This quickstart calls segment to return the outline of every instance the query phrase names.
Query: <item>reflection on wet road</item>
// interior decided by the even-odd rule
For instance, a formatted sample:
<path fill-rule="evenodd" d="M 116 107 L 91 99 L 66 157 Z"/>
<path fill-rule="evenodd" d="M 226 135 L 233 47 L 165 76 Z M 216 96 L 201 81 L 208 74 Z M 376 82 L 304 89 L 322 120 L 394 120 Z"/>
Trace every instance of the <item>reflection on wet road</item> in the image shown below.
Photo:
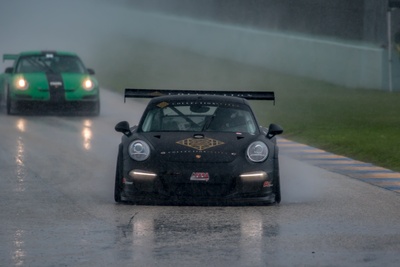
<path fill-rule="evenodd" d="M 82 135 L 83 139 L 83 147 L 87 150 L 88 150 L 92 147 L 91 146 L 92 130 L 91 132 L 92 121 L 88 119 L 85 119 L 83 123 Z"/>
<path fill-rule="evenodd" d="M 16 121 L 16 127 L 18 131 L 16 138 L 17 138 L 15 147 L 16 149 L 15 155 L 16 177 L 16 181 L 15 186 L 13 190 L 16 194 L 22 194 L 26 191 L 25 182 L 26 173 L 25 164 L 25 157 L 24 140 L 22 135 L 20 134 L 26 132 L 26 120 L 21 118 Z M 26 253 L 24 249 L 25 241 L 25 230 L 16 228 L 14 231 L 14 237 L 13 244 L 14 246 L 12 256 L 12 261 L 14 266 L 23 266 L 25 262 Z"/>
<path fill-rule="evenodd" d="M 12 259 L 13 261 L 13 265 L 16 266 L 23 266 L 24 264 L 24 259 L 26 256 L 26 254 L 24 250 L 24 230 L 16 230 L 14 236 L 14 250 Z"/>
<path fill-rule="evenodd" d="M 16 177 L 18 182 L 17 187 L 15 191 L 21 192 L 25 191 L 24 181 L 26 173 L 25 174 L 24 154 L 24 144 L 22 138 L 23 137 L 18 137 L 16 147 L 17 148 L 15 160 L 16 166 L 17 164 L 16 171 Z"/>
<path fill-rule="evenodd" d="M 329 266 L 333 261 L 335 266 L 397 266 L 400 262 L 399 254 L 400 248 L 400 203 L 398 193 L 390 191 L 313 166 L 285 155 L 281 156 L 282 201 L 281 205 L 265 206 L 166 206 L 116 205 L 113 200 L 114 175 L 117 150 L 121 135 L 114 131 L 115 124 L 122 120 L 128 120 L 133 124 L 138 121 L 145 104 L 135 101 L 122 105 L 123 97 L 105 90 L 102 114 L 98 117 L 28 116 L 10 116 L 0 113 L 0 167 L 1 171 L 0 266 L 206 266 Z"/>
<path fill-rule="evenodd" d="M 273 244 L 274 239 L 278 234 L 279 228 L 273 216 L 269 218 L 260 213 L 258 208 L 214 207 L 176 207 L 166 208 L 166 212 L 159 212 L 152 217 L 140 214 L 146 210 L 135 213 L 128 224 L 123 229 L 124 235 L 132 239 L 132 252 L 141 258 L 146 259 L 150 258 L 155 261 L 173 263 L 175 258 L 186 259 L 204 266 L 211 260 L 218 263 L 225 264 L 229 262 L 234 265 L 242 265 L 261 266 L 265 261 L 271 247 L 267 244 Z M 270 207 L 273 211 L 277 207 Z M 215 251 L 220 252 L 216 256 Z"/>

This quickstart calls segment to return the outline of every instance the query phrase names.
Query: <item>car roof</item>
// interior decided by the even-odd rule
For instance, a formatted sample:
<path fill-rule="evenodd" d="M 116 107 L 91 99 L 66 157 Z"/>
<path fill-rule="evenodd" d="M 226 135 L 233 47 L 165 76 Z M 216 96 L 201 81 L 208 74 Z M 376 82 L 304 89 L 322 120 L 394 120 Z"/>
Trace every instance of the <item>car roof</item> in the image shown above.
<path fill-rule="evenodd" d="M 249 102 L 245 99 L 243 98 L 230 96 L 210 95 L 170 95 L 166 96 L 159 96 L 151 99 L 148 105 L 152 104 L 157 103 L 164 101 L 168 102 L 169 101 L 209 101 L 228 102 L 233 103 L 244 104 L 249 106 Z"/>

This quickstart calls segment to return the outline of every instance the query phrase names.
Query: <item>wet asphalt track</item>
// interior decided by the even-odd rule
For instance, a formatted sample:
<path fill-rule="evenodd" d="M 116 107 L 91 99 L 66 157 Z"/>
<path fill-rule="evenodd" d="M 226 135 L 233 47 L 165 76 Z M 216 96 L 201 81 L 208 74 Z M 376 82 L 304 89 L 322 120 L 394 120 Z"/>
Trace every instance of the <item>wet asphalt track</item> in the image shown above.
<path fill-rule="evenodd" d="M 100 117 L 48 116 L 6 116 L 3 103 L 0 118 L 0 195 L 0 266 L 229 266 L 400 266 L 400 196 L 398 192 L 368 183 L 356 178 L 351 178 L 315 163 L 285 147 L 287 143 L 282 139 L 281 162 L 282 204 L 272 206 L 139 206 L 115 204 L 113 200 L 113 184 L 116 156 L 120 135 L 113 130 L 115 124 L 121 120 L 137 122 L 144 107 L 144 102 L 129 101 L 124 105 L 122 95 L 102 90 L 102 111 Z"/>

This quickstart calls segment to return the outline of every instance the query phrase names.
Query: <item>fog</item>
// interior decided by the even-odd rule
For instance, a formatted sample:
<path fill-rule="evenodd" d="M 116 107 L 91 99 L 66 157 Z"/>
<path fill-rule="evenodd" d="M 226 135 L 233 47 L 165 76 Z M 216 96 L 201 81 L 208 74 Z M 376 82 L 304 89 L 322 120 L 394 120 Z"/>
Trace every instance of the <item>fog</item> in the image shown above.
<path fill-rule="evenodd" d="M 96 45 L 107 39 L 110 33 L 113 32 L 113 27 L 119 27 L 115 21 L 116 17 L 110 17 L 108 12 L 111 8 L 107 1 L 77 0 L 70 0 L 66 1 L 60 0 L 53 1 L 49 0 L 28 1 L 20 0 L 0 0 L 0 54 L 9 53 L 17 53 L 28 50 L 64 50 L 79 53 L 83 59 L 89 60 L 93 56 L 91 52 Z M 2 66 L 4 69 L 4 62 Z"/>
<path fill-rule="evenodd" d="M 134 67 L 130 59 L 145 54 L 150 57 L 140 59 L 145 62 L 151 62 L 145 71 L 158 76 L 161 74 L 155 74 L 151 65 L 161 66 L 168 60 L 168 66 L 176 66 L 180 64 L 180 60 L 165 59 L 159 50 L 148 53 L 141 51 L 136 54 L 132 48 L 138 40 L 145 40 L 156 44 L 177 46 L 203 52 L 207 50 L 216 50 L 211 55 L 218 54 L 219 50 L 224 49 L 226 45 L 218 40 L 205 40 L 203 36 L 198 36 L 197 31 L 206 32 L 209 27 L 195 28 L 197 24 L 189 19 L 185 21 L 176 20 L 173 16 L 167 17 L 138 10 L 124 1 L 72 0 L 39 0 L 35 1 L 19 0 L 0 0 L 0 52 L 1 56 L 5 53 L 18 53 L 22 51 L 39 50 L 64 50 L 78 53 L 88 67 L 94 68 L 101 81 L 106 80 L 105 84 L 110 85 L 114 76 L 128 80 L 132 73 L 125 69 Z M 0 62 L 0 71 L 13 62 Z M 220 45 L 215 48 L 219 41 Z"/>
<path fill-rule="evenodd" d="M 133 64 L 125 59 L 132 57 L 134 41 L 143 40 L 157 44 L 186 49 L 201 55 L 231 60 L 297 76 L 316 79 L 350 87 L 377 88 L 383 87 L 381 76 L 385 73 L 381 63 L 377 58 L 381 57 L 382 52 L 381 48 L 357 46 L 336 41 L 351 36 L 357 40 L 366 41 L 381 45 L 384 19 L 379 9 L 364 10 L 362 5 L 348 4 L 344 1 L 340 1 L 339 11 L 331 6 L 321 5 L 318 1 L 314 1 L 310 12 L 317 11 L 308 17 L 306 2 L 285 8 L 289 1 L 282 2 L 253 0 L 243 9 L 243 1 L 230 1 L 228 5 L 222 1 L 207 0 L 205 5 L 197 9 L 184 1 L 175 0 L 161 1 L 137 1 L 119 0 L 115 1 L 75 0 L 39 0 L 35 1 L 19 0 L 0 0 L 0 54 L 15 53 L 26 50 L 65 50 L 79 53 L 87 66 L 95 69 L 100 79 L 108 82 L 112 77 L 124 78 L 131 77 L 132 73 L 120 74 Z M 343 11 L 350 12 L 351 22 L 335 15 Z M 377 25 L 373 35 L 359 27 L 370 28 L 369 24 Z M 364 19 L 372 11 L 376 12 L 377 20 Z M 173 61 L 165 68 L 179 68 L 179 58 L 175 65 Z M 0 70 L 4 69 L 6 63 L 1 63 Z M 349 62 L 349 55 L 357 59 Z M 152 65 L 166 63 L 162 62 L 151 62 Z M 364 25 L 362 21 L 368 21 L 369 25 Z M 346 75 L 350 70 L 353 76 Z M 313 28 L 312 32 L 304 31 Z"/>

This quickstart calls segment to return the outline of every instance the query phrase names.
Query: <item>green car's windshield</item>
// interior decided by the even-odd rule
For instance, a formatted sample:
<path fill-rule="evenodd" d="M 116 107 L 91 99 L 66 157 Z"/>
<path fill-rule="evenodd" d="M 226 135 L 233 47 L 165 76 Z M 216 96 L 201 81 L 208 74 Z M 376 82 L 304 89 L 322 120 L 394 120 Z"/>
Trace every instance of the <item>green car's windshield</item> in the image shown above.
<path fill-rule="evenodd" d="M 25 56 L 20 58 L 17 64 L 16 69 L 16 73 L 30 73 L 39 72 L 62 73 L 86 73 L 87 71 L 83 64 L 79 58 L 75 56 L 67 56 L 55 55 L 51 54 L 51 56 L 47 55 L 41 55 Z"/>
<path fill-rule="evenodd" d="M 249 107 L 245 105 L 220 103 L 195 104 L 182 102 L 170 103 L 164 107 L 164 102 L 149 108 L 146 113 L 145 118 L 141 127 L 143 132 L 188 131 L 203 131 L 226 132 L 238 132 L 255 134 L 257 130 L 256 122 Z"/>

